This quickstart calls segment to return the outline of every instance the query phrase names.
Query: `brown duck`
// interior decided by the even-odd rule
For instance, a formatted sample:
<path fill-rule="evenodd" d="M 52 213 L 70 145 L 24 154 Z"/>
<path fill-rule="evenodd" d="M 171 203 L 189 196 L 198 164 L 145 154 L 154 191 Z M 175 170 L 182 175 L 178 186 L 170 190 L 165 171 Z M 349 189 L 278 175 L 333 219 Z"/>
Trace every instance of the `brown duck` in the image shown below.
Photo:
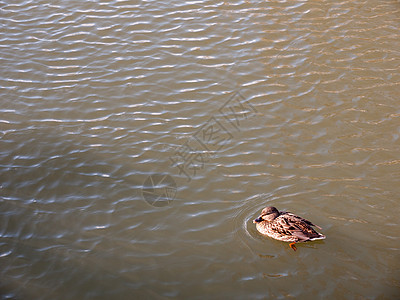
<path fill-rule="evenodd" d="M 325 239 L 325 236 L 319 233 L 311 227 L 314 226 L 320 229 L 320 227 L 305 219 L 289 212 L 280 212 L 274 207 L 265 207 L 262 211 L 259 217 L 252 222 L 257 224 L 256 225 L 257 230 L 262 234 L 281 241 L 290 242 L 289 246 L 295 251 L 296 251 L 295 243 L 323 239 Z"/>

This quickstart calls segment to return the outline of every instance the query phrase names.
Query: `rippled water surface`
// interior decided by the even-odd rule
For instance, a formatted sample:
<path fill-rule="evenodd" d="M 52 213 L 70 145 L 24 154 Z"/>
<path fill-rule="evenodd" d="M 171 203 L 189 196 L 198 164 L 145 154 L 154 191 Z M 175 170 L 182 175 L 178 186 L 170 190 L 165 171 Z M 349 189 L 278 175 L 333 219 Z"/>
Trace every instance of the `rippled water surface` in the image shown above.
<path fill-rule="evenodd" d="M 1 28 L 0 35 L 0 166 L 0 293 L 3 299 L 282 299 L 398 299 L 400 295 L 400 104 L 399 100 L 400 66 L 400 3 L 394 0 L 294 1 L 195 1 L 129 1 L 68 1 L 0 1 Z M 261 236 L 252 222 L 266 205 L 297 213 L 322 227 L 327 240 L 300 244 L 296 253 L 287 244 Z"/>

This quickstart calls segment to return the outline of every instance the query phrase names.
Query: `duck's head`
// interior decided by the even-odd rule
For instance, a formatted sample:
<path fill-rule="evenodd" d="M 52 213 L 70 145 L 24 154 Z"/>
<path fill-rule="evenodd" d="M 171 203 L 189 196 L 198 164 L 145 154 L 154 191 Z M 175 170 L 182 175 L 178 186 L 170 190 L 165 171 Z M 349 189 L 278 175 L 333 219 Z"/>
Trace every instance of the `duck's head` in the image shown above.
<path fill-rule="evenodd" d="M 276 217 L 278 217 L 280 213 L 279 212 L 275 207 L 267 207 L 263 209 L 260 215 L 257 219 L 253 220 L 253 223 L 258 223 L 264 221 L 269 222 L 273 221 Z"/>

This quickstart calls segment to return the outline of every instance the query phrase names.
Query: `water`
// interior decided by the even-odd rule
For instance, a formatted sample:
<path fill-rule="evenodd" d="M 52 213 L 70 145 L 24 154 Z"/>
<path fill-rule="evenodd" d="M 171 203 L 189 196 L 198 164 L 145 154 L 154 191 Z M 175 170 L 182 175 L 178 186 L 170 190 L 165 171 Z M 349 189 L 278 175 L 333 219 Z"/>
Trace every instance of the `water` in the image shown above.
<path fill-rule="evenodd" d="M 396 299 L 400 296 L 399 162 L 400 108 L 398 104 L 400 40 L 399 35 L 400 7 L 398 1 L 172 1 L 39 1 L 0 3 L 2 29 L 0 35 L 1 82 L 0 153 L 1 175 L 0 262 L 0 293 L 4 299 L 130 299 L 134 298 L 225 299 L 317 298 L 332 299 Z M 258 234 L 252 221 L 267 204 L 294 212 L 320 225 L 327 240 L 302 244 L 295 253 L 284 243 L 266 238 Z"/>

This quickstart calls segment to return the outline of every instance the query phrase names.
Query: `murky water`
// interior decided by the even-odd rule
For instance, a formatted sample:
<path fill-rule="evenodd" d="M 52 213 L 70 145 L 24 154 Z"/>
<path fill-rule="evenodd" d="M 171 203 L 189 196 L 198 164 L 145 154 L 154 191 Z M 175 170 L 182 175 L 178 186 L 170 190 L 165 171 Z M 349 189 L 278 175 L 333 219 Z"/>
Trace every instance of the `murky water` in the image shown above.
<path fill-rule="evenodd" d="M 1 1 L 0 59 L 1 63 L 0 172 L 0 293 L 4 299 L 161 299 L 168 298 L 193 299 L 270 299 L 274 298 L 375 299 L 397 299 L 400 295 L 400 159 L 399 48 L 400 3 L 394 0 L 334 1 L 128 1 L 30 1 Z M 259 235 L 252 221 L 267 204 L 297 213 L 322 227 L 327 240 L 302 244 L 295 253 L 285 244 Z"/>

